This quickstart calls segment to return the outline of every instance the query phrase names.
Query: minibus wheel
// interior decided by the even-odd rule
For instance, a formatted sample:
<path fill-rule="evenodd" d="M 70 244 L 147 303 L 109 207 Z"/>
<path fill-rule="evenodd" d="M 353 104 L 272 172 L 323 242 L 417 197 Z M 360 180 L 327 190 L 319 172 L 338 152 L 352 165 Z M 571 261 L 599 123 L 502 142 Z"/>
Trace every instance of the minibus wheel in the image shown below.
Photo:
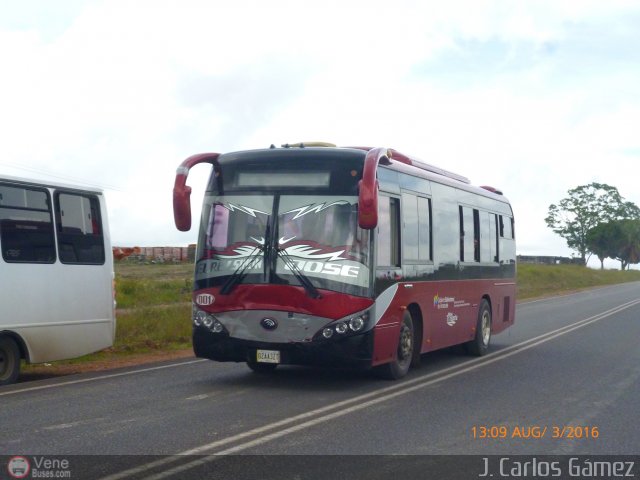
<path fill-rule="evenodd" d="M 12 383 L 16 381 L 18 377 L 20 369 L 20 351 L 15 341 L 11 337 L 5 336 L 0 336 L 0 385 L 4 385 Z"/>

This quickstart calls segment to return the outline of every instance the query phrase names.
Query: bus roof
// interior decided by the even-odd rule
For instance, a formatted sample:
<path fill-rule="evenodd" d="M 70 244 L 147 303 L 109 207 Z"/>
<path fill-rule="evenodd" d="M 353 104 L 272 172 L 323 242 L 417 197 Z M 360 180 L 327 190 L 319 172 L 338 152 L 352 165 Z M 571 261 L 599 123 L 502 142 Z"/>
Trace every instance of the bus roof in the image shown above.
<path fill-rule="evenodd" d="M 509 203 L 500 189 L 485 185 L 479 186 L 472 185 L 470 180 L 464 176 L 433 165 L 425 162 L 413 156 L 405 154 L 389 147 L 386 154 L 389 161 L 381 164 L 392 169 L 408 174 L 428 179 L 435 182 L 447 184 L 476 194 L 500 200 L 505 203 Z M 325 142 L 301 142 L 293 144 L 285 144 L 279 149 L 273 144 L 267 149 L 259 149 L 230 152 L 221 155 L 219 160 L 229 159 L 234 160 L 251 155 L 275 155 L 275 152 L 292 151 L 300 152 L 304 151 L 313 152 L 317 155 L 321 152 L 331 153 L 331 155 L 338 155 L 345 152 L 352 154 L 360 152 L 363 158 L 374 148 L 363 146 L 353 146 L 339 147 L 333 144 Z"/>
<path fill-rule="evenodd" d="M 13 176 L 2 174 L 0 174 L 0 181 L 4 181 L 27 186 L 33 186 L 53 188 L 58 188 L 77 191 L 87 192 L 99 195 L 103 194 L 103 190 L 98 187 L 94 187 L 81 184 L 71 184 L 60 182 L 24 177 Z"/>

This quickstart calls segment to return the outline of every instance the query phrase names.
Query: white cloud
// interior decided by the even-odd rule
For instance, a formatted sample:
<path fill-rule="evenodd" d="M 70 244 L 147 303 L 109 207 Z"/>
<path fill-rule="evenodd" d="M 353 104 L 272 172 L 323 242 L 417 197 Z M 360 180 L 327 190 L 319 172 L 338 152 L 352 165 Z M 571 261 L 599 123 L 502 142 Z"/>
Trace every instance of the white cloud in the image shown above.
<path fill-rule="evenodd" d="M 632 2 L 564 1 L 508 2 L 334 1 L 308 5 L 297 2 L 147 1 L 127 2 L 118 0 L 77 3 L 64 22 L 58 14 L 52 27 L 41 17 L 31 25 L 0 23 L 0 60 L 5 67 L 0 82 L 0 122 L 4 151 L 0 172 L 16 172 L 14 165 L 119 188 L 108 193 L 114 242 L 124 244 L 184 244 L 194 241 L 195 233 L 178 233 L 172 225 L 171 194 L 175 169 L 186 156 L 203 151 L 227 151 L 304 140 L 324 140 L 343 145 L 391 146 L 470 177 L 474 184 L 492 184 L 503 189 L 516 208 L 521 253 L 569 254 L 563 241 L 544 226 L 547 205 L 560 199 L 569 188 L 596 180 L 617 186 L 626 198 L 640 204 L 633 174 L 640 147 L 635 130 L 640 112 L 639 74 L 634 51 L 621 47 L 636 39 L 638 8 Z M 198 213 L 205 167 L 194 171 L 193 211 Z M 3 18 L 26 18 L 16 14 Z"/>

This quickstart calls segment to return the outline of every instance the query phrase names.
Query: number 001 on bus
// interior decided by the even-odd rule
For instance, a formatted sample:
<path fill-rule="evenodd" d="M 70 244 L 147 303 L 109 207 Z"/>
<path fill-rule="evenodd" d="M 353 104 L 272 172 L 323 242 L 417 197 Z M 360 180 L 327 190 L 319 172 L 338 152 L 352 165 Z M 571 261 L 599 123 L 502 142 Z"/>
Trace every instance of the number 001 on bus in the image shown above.
<path fill-rule="evenodd" d="M 514 323 L 515 299 L 515 248 L 513 211 L 507 199 L 493 187 L 473 187 L 465 177 L 425 163 L 392 149 L 298 145 L 260 150 L 193 155 L 178 167 L 174 189 L 174 217 L 178 230 L 191 229 L 190 190 L 186 183 L 190 168 L 203 162 L 212 165 L 200 219 L 193 299 L 193 345 L 196 356 L 219 361 L 247 362 L 251 369 L 262 372 L 273 370 L 279 364 L 373 368 L 390 380 L 403 377 L 412 365 L 420 364 L 420 354 L 463 343 L 471 354 L 484 355 L 492 337 Z"/>

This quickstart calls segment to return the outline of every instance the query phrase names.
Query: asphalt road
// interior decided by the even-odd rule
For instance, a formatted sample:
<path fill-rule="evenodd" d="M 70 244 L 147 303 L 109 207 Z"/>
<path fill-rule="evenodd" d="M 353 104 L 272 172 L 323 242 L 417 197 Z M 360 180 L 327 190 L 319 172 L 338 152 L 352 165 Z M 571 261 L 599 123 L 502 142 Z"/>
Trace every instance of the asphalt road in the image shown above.
<path fill-rule="evenodd" d="M 467 357 L 458 348 L 424 355 L 422 366 L 397 383 L 384 381 L 363 373 L 284 366 L 267 376 L 252 373 L 244 364 L 222 364 L 195 359 L 97 374 L 80 375 L 0 387 L 0 455 L 51 456 L 99 455 L 138 455 L 134 461 L 97 472 L 106 474 L 125 469 L 125 474 L 109 478 L 148 478 L 182 478 L 183 474 L 200 466 L 185 456 L 177 465 L 174 455 L 246 454 L 257 455 L 351 455 L 575 455 L 640 455 L 640 347 L 640 282 L 518 304 L 515 327 L 492 339 L 492 353 L 482 358 Z M 370 464 L 383 479 L 384 467 L 370 456 Z"/>

